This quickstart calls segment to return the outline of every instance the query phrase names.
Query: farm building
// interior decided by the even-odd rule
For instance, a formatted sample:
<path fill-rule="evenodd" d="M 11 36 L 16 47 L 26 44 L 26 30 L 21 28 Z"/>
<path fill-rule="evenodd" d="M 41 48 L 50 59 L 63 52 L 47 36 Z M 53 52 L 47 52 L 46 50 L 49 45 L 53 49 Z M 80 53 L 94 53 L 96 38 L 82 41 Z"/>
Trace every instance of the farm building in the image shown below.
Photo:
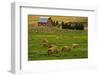
<path fill-rule="evenodd" d="M 49 17 L 40 17 L 38 22 L 38 26 L 53 26 L 53 22 L 51 18 Z"/>

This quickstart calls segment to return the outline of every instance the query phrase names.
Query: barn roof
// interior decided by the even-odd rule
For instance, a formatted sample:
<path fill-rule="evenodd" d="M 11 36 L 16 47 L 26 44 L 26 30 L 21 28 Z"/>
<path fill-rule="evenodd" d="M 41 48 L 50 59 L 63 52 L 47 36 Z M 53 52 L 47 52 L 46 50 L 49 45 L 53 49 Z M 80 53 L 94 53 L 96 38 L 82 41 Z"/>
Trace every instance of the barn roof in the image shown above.
<path fill-rule="evenodd" d="M 40 17 L 39 20 L 39 22 L 46 22 L 44 23 L 48 22 L 48 18 L 50 17 Z"/>

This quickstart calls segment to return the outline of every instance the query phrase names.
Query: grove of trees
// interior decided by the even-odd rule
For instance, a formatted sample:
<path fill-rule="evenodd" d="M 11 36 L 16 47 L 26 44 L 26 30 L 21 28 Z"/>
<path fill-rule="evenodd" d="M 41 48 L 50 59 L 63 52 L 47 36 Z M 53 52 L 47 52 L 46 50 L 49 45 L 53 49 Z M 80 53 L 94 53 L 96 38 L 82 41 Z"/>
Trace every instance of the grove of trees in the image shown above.
<path fill-rule="evenodd" d="M 66 29 L 79 30 L 84 30 L 84 24 L 80 22 L 72 22 L 64 23 L 63 20 L 60 24 L 58 21 L 54 21 L 53 24 L 53 26 L 59 27 L 59 25 L 63 28 L 61 29 Z"/>

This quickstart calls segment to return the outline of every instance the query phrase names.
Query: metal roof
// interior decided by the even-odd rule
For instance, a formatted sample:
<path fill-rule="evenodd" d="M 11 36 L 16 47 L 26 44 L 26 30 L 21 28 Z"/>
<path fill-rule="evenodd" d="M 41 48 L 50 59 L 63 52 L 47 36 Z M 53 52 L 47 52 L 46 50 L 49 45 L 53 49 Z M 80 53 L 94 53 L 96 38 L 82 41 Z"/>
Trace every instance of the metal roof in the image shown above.
<path fill-rule="evenodd" d="M 40 17 L 39 20 L 39 22 L 46 22 L 44 23 L 48 22 L 48 18 L 50 17 Z"/>

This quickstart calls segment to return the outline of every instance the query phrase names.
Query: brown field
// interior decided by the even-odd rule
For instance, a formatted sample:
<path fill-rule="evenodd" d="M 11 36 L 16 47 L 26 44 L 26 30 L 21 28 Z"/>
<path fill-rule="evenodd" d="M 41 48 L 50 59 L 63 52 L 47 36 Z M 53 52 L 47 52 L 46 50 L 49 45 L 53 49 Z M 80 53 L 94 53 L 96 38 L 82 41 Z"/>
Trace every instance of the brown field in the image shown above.
<path fill-rule="evenodd" d="M 62 22 L 62 21 L 66 23 L 69 22 L 87 22 L 88 20 L 87 19 L 89 18 L 85 17 L 73 16 L 49 16 L 48 17 L 52 17 L 50 18 L 54 21 Z M 44 16 L 45 17 L 44 15 L 36 15 L 38 16 L 34 15 L 29 15 L 28 17 L 28 21 L 29 25 L 33 26 L 37 26 L 37 23 L 40 16 Z M 47 18 L 47 14 L 46 16 Z"/>

